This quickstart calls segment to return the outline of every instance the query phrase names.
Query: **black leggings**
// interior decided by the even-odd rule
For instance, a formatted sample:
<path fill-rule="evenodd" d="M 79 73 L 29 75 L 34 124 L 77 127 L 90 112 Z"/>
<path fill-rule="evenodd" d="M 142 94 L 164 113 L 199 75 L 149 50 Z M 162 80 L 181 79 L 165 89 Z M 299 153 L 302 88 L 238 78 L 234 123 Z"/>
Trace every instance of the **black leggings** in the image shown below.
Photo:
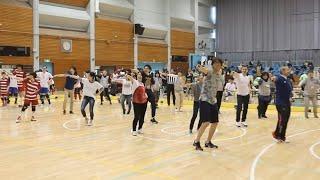
<path fill-rule="evenodd" d="M 174 89 L 174 85 L 172 84 L 168 84 L 167 87 L 167 104 L 170 105 L 170 94 L 172 94 L 173 99 L 173 103 L 175 106 L 175 101 L 176 99 Z"/>
<path fill-rule="evenodd" d="M 46 98 L 49 104 L 51 104 L 51 103 L 50 99 L 49 94 L 44 94 L 46 95 L 40 95 L 40 99 L 42 104 L 44 104 L 44 99 Z"/>
<path fill-rule="evenodd" d="M 222 101 L 223 91 L 217 91 L 217 92 L 216 96 L 217 100 L 218 111 L 220 111 L 221 103 Z"/>
<path fill-rule="evenodd" d="M 136 131 L 137 125 L 138 123 L 139 125 L 138 130 L 141 130 L 143 126 L 144 122 L 145 114 L 147 107 L 147 103 L 142 104 L 134 103 L 133 102 L 134 116 L 133 125 L 133 129 L 131 130 Z"/>
<path fill-rule="evenodd" d="M 148 96 L 148 100 L 151 104 L 151 110 L 152 118 L 154 118 L 156 114 L 156 103 L 154 94 L 151 89 L 147 89 L 146 92 Z"/>
<path fill-rule="evenodd" d="M 197 118 L 200 107 L 200 101 L 194 101 L 193 108 L 193 115 L 190 122 L 189 130 L 192 130 L 196 119 Z M 200 118 L 198 124 L 197 129 L 199 129 L 201 125 Z"/>
<path fill-rule="evenodd" d="M 20 111 L 25 112 L 26 109 L 28 109 L 29 105 L 23 105 L 22 110 Z M 36 106 L 32 105 L 32 112 L 35 112 L 36 110 Z"/>
<path fill-rule="evenodd" d="M 104 89 L 100 94 L 101 104 L 103 101 L 103 97 L 106 97 L 109 102 L 111 102 L 111 99 L 109 93 L 109 89 L 108 88 L 104 88 Z"/>
<path fill-rule="evenodd" d="M 85 96 L 84 95 L 83 100 L 81 106 L 81 112 L 83 116 L 83 117 L 87 117 L 86 114 L 85 109 L 88 104 L 89 104 L 90 118 L 92 121 L 94 117 L 93 107 L 94 108 L 95 99 L 91 97 Z"/>
<path fill-rule="evenodd" d="M 248 108 L 249 101 L 250 99 L 250 95 L 243 96 L 239 95 L 237 95 L 237 103 L 236 120 L 238 122 L 240 122 L 241 111 L 242 113 L 242 115 L 241 122 L 245 122 L 246 120 Z"/>

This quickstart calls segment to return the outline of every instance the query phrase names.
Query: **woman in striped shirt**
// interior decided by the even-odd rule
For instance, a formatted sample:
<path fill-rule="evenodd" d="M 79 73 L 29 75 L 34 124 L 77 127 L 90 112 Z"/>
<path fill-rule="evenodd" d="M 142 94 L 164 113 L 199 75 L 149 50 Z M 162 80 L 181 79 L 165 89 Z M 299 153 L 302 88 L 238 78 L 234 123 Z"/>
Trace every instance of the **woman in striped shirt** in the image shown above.
<path fill-rule="evenodd" d="M 32 106 L 32 114 L 31 121 L 36 121 L 35 116 L 34 116 L 36 109 L 37 104 L 38 106 L 38 93 L 40 89 L 40 82 L 36 80 L 37 75 L 35 72 L 29 74 L 26 79 L 23 80 L 25 89 L 26 90 L 24 100 L 24 104 L 21 111 L 21 114 L 17 116 L 16 123 L 20 123 L 21 119 L 22 119 L 22 115 L 29 106 Z"/>
<path fill-rule="evenodd" d="M 23 99 L 25 95 L 25 90 L 24 83 L 22 81 L 18 81 L 18 93 L 21 100 L 19 107 L 22 107 L 23 105 L 23 101 L 24 103 Z M 21 65 L 17 65 L 15 71 L 14 69 L 13 76 L 14 74 L 17 78 L 22 79 L 26 78 L 26 74 L 23 70 L 23 66 Z"/>
<path fill-rule="evenodd" d="M 0 93 L 1 99 L 3 106 L 6 106 L 8 101 L 8 92 L 9 80 L 7 76 L 6 72 L 2 71 L 4 72 L 1 72 L 0 85 Z"/>

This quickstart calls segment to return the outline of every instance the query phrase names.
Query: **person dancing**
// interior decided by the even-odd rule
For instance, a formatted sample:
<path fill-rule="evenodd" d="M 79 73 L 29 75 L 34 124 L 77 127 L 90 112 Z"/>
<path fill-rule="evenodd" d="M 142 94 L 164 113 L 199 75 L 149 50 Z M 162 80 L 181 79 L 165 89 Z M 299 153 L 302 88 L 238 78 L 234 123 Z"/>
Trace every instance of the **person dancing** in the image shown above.
<path fill-rule="evenodd" d="M 146 92 L 144 85 L 144 84 L 142 81 L 142 75 L 139 73 L 137 73 L 137 79 L 134 79 L 132 76 L 128 75 L 127 76 L 127 77 L 132 83 L 133 100 L 134 116 L 133 124 L 132 129 L 132 134 L 133 136 L 137 136 L 139 134 L 143 134 L 142 127 L 143 127 L 145 115 L 147 107 L 148 100 L 146 99 L 148 98 Z M 138 132 L 137 129 L 137 124 L 138 126 Z"/>
<path fill-rule="evenodd" d="M 21 100 L 20 101 L 19 107 L 22 107 L 24 103 L 24 99 L 23 99 L 25 95 L 25 90 L 24 83 L 22 81 L 18 81 L 18 93 Z M 21 65 L 17 65 L 15 70 L 13 72 L 13 76 L 14 74 L 17 78 L 21 79 L 25 79 L 26 78 L 26 74 L 23 70 L 23 66 Z"/>
<path fill-rule="evenodd" d="M 234 74 L 233 76 L 235 80 L 237 88 L 237 100 L 236 119 L 236 125 L 237 127 L 241 127 L 241 125 L 245 127 L 249 126 L 248 125 L 246 122 L 248 107 L 249 102 L 250 98 L 250 88 L 251 90 L 250 84 L 250 80 L 247 74 L 248 72 L 248 67 L 246 66 L 241 66 L 241 73 L 234 72 Z M 242 113 L 241 123 L 240 121 L 241 111 Z"/>
<path fill-rule="evenodd" d="M 5 107 L 8 103 L 8 94 L 9 82 L 9 78 L 8 78 L 6 73 L 4 70 L 2 73 L 1 71 L 0 84 L 0 94 L 3 107 L 4 105 Z"/>
<path fill-rule="evenodd" d="M 283 142 L 288 142 L 286 139 L 286 131 L 291 112 L 291 101 L 292 92 L 293 88 L 291 82 L 288 78 L 289 74 L 290 76 L 290 71 L 289 67 L 285 66 L 282 66 L 280 70 L 281 75 L 274 77 L 274 79 L 276 87 L 276 96 L 275 103 L 278 114 L 278 120 L 277 124 L 276 129 L 272 134 L 273 138 L 278 142 L 282 143 Z"/>
<path fill-rule="evenodd" d="M 259 89 L 258 90 L 259 94 L 258 99 L 258 107 L 257 105 L 258 113 L 258 117 L 259 119 L 263 118 L 267 118 L 266 113 L 268 106 L 271 100 L 271 90 L 270 86 L 271 84 L 268 72 L 264 72 L 261 74 L 261 78 L 258 82 Z"/>
<path fill-rule="evenodd" d="M 200 96 L 200 117 L 201 125 L 198 132 L 197 136 L 193 144 L 197 150 L 204 151 L 200 144 L 200 140 L 206 128 L 210 125 L 209 133 L 207 139 L 205 143 L 205 147 L 210 148 L 218 148 L 218 146 L 213 144 L 211 141 L 217 127 L 219 120 L 219 116 L 216 97 L 218 89 L 218 81 L 220 80 L 221 72 L 223 61 L 218 58 L 214 58 L 212 66 L 212 70 L 207 70 L 209 69 L 198 64 L 197 69 L 206 75 L 204 79 L 203 86 Z"/>
<path fill-rule="evenodd" d="M 45 65 L 42 69 L 42 72 L 38 72 L 36 77 L 40 79 L 40 84 L 41 88 L 39 94 L 40 92 L 40 96 L 41 104 L 44 104 L 44 99 L 46 98 L 48 102 L 49 106 L 51 103 L 50 98 L 49 93 L 50 95 L 49 84 L 49 83 L 53 77 L 47 70 L 47 68 Z"/>
<path fill-rule="evenodd" d="M 108 72 L 105 70 L 103 70 L 101 74 L 101 75 L 98 76 L 98 78 L 100 83 L 104 88 L 104 89 L 100 95 L 100 97 L 101 103 L 99 104 L 103 105 L 104 98 L 105 96 L 108 101 L 109 101 L 110 105 L 112 104 L 111 99 L 109 93 L 109 89 L 111 81 L 111 79 L 109 75 L 108 77 Z"/>
<path fill-rule="evenodd" d="M 114 79 L 113 82 L 116 82 L 122 84 L 122 92 L 120 97 L 120 101 L 124 116 L 126 114 L 130 114 L 132 103 L 132 78 L 129 78 L 129 76 L 127 76 L 123 78 L 125 79 Z M 125 104 L 128 104 L 128 111 L 126 112 Z"/>
<path fill-rule="evenodd" d="M 74 94 L 75 84 L 77 83 L 77 79 L 71 77 L 74 76 L 78 76 L 76 68 L 72 66 L 67 73 L 68 74 L 58 74 L 53 77 L 65 77 L 66 79 L 64 89 L 64 93 L 63 110 L 63 114 L 66 115 L 66 111 L 67 101 L 69 97 L 70 99 L 70 109 L 69 113 L 72 114 L 74 114 L 73 109 L 74 98 Z"/>
<path fill-rule="evenodd" d="M 197 79 L 197 82 L 191 84 L 191 89 L 193 93 L 194 102 L 193 105 L 193 113 L 192 117 L 190 121 L 189 129 L 189 133 L 192 134 L 193 127 L 196 119 L 197 118 L 200 106 L 200 99 L 199 101 L 201 91 L 202 89 L 203 82 L 203 78 L 200 74 Z M 201 124 L 200 120 L 199 120 L 197 128 L 198 131 L 201 125 Z"/>
<path fill-rule="evenodd" d="M 156 114 L 156 105 L 155 98 L 152 87 L 153 86 L 155 82 L 153 76 L 153 74 L 151 72 L 152 69 L 150 65 L 145 65 L 143 71 L 141 72 L 142 78 L 142 82 L 143 82 L 146 89 L 146 91 L 148 98 L 148 102 L 152 103 L 151 104 L 151 117 L 152 117 L 150 121 L 154 124 L 158 124 L 158 120 L 157 122 L 155 118 Z"/>
<path fill-rule="evenodd" d="M 22 82 L 26 85 L 24 85 L 26 91 L 24 99 L 24 104 L 21 110 L 21 114 L 17 116 L 16 123 L 20 123 L 22 119 L 22 116 L 26 109 L 28 109 L 29 105 L 30 107 L 31 105 L 32 111 L 31 121 L 36 121 L 35 115 L 36 109 L 37 104 L 38 106 L 38 95 L 40 88 L 40 82 L 36 79 L 37 77 L 37 73 L 33 72 L 34 73 L 30 73 Z"/>
<path fill-rule="evenodd" d="M 103 86 L 95 80 L 95 76 L 96 76 L 94 72 L 88 72 L 90 73 L 86 73 L 86 77 L 84 78 L 80 78 L 79 76 L 69 75 L 68 76 L 73 78 L 76 79 L 80 79 L 80 80 L 83 84 L 83 98 L 81 106 L 81 112 L 87 124 L 87 126 L 91 126 L 93 125 L 94 113 L 94 107 L 96 95 L 100 94 L 103 90 Z M 88 117 L 87 117 L 85 109 L 89 103 L 90 120 Z"/>
<path fill-rule="evenodd" d="M 310 101 L 312 102 L 314 117 L 317 118 L 318 118 L 317 111 L 318 106 L 317 99 L 317 90 L 319 89 L 320 85 L 320 81 L 314 77 L 314 73 L 313 70 L 310 70 L 306 79 L 302 80 L 299 84 L 300 87 L 304 87 L 303 95 L 304 95 L 305 116 L 306 120 L 307 119 L 309 118 L 308 113 L 309 109 L 309 105 Z"/>

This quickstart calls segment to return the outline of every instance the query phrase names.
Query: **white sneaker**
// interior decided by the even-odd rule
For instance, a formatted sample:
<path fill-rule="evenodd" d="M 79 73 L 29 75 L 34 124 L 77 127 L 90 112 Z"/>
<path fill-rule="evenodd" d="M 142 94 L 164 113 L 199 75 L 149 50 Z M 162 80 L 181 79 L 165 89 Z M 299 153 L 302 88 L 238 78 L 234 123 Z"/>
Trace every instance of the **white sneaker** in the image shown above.
<path fill-rule="evenodd" d="M 175 112 L 179 112 L 179 111 L 176 107 Z"/>
<path fill-rule="evenodd" d="M 85 117 L 85 121 L 87 125 L 89 121 L 89 118 Z"/>
<path fill-rule="evenodd" d="M 138 130 L 138 132 L 136 133 L 140 134 L 144 134 L 142 130 Z"/>
<path fill-rule="evenodd" d="M 239 127 L 241 127 L 241 123 L 240 122 L 236 122 L 236 126 Z"/>
<path fill-rule="evenodd" d="M 21 116 L 18 116 L 16 120 L 16 123 L 20 123 L 21 121 Z"/>
<path fill-rule="evenodd" d="M 92 126 L 93 125 L 92 121 L 93 123 L 93 120 L 88 120 L 88 121 L 87 125 L 90 126 Z"/>
<path fill-rule="evenodd" d="M 132 134 L 133 136 L 137 136 L 138 135 L 137 131 L 133 131 Z"/>
<path fill-rule="evenodd" d="M 248 124 L 245 122 L 241 122 L 242 126 L 247 127 L 248 127 Z"/>

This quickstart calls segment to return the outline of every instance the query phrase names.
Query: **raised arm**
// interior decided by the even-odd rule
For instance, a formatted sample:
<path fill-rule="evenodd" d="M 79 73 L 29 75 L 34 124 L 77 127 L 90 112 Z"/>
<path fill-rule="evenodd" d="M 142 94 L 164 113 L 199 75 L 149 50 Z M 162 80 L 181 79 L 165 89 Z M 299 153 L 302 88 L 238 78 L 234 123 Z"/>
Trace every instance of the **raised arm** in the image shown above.
<path fill-rule="evenodd" d="M 199 71 L 205 74 L 208 74 L 209 71 L 208 68 L 205 67 L 200 65 L 196 65 L 198 66 L 196 67 L 198 71 Z"/>

